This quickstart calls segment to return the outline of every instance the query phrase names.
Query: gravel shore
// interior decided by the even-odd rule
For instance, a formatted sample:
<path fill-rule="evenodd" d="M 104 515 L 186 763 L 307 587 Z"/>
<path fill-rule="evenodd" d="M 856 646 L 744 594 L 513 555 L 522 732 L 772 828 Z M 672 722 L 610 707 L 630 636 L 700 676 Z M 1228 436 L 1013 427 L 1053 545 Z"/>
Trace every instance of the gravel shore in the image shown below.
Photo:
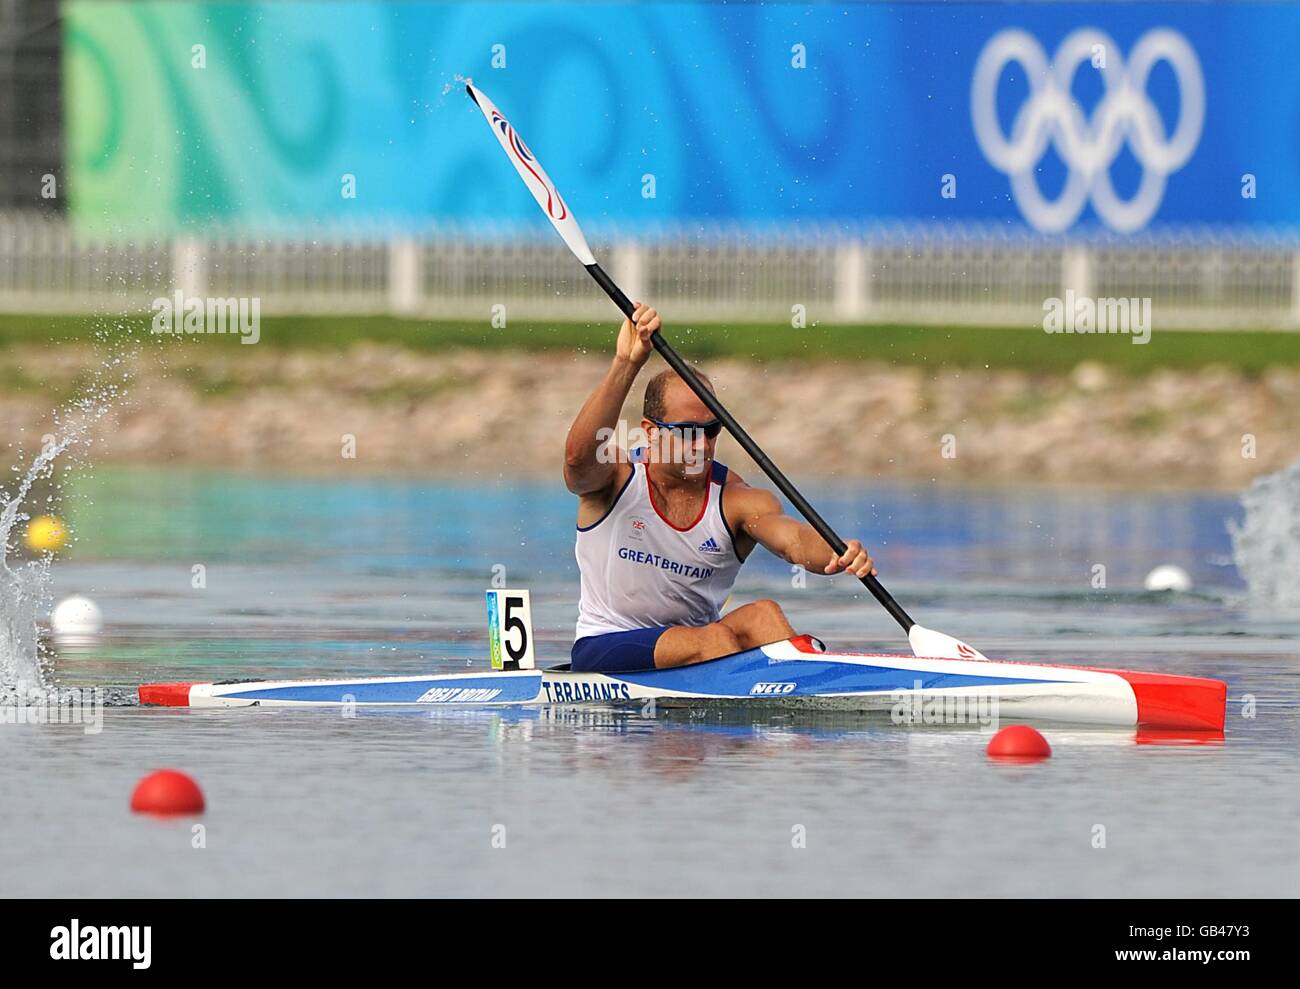
<path fill-rule="evenodd" d="M 885 364 L 719 361 L 707 366 L 725 403 L 791 476 L 834 476 L 876 479 L 1237 488 L 1300 458 L 1300 370 L 1278 368 L 1253 377 L 1221 367 L 1130 376 L 1087 362 L 1066 373 L 893 367 Z M 556 475 L 568 423 L 608 365 L 608 356 L 479 352 L 419 353 L 393 346 L 362 343 L 343 353 L 207 347 L 150 348 L 129 363 L 129 394 L 97 428 L 91 462 L 201 465 L 315 471 L 407 471 L 470 476 Z M 0 437 L 33 449 L 51 424 L 54 406 L 71 396 L 101 360 L 89 346 L 13 346 L 0 352 Z M 749 475 L 759 473 L 726 437 L 718 456 Z M 625 411 L 630 427 L 639 422 L 640 388 Z M 355 457 L 347 457 L 348 437 L 355 437 Z M 662 366 L 656 357 L 643 377 Z"/>

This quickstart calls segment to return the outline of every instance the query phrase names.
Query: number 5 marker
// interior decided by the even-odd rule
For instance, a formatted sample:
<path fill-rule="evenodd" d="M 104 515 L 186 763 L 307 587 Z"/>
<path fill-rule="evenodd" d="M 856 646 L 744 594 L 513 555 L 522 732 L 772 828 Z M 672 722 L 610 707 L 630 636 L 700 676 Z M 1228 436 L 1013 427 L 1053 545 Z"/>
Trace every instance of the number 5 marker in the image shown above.
<path fill-rule="evenodd" d="M 487 590 L 488 626 L 490 654 L 492 668 L 498 670 L 531 669 L 535 668 L 529 590 Z"/>

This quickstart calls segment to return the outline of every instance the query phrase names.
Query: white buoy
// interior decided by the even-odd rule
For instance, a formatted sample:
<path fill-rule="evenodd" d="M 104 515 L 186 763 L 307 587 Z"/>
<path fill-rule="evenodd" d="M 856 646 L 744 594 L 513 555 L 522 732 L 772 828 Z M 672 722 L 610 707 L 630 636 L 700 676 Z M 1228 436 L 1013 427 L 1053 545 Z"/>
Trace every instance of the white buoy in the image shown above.
<path fill-rule="evenodd" d="M 1155 567 L 1144 579 L 1144 587 L 1149 591 L 1167 591 L 1186 592 L 1192 589 L 1192 581 L 1188 573 L 1182 568 L 1176 565 L 1166 564 Z"/>
<path fill-rule="evenodd" d="M 94 635 L 102 629 L 103 623 L 101 611 L 94 601 L 84 596 L 71 596 L 59 602 L 52 611 L 50 622 L 52 631 L 58 635 Z"/>

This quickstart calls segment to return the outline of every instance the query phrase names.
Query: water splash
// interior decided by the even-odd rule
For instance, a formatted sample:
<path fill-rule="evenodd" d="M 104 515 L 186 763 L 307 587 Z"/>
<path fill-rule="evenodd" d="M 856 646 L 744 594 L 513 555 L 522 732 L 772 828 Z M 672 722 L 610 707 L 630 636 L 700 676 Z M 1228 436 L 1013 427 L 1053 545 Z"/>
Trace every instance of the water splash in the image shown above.
<path fill-rule="evenodd" d="M 30 519 L 23 506 L 33 484 L 39 479 L 50 474 L 55 460 L 67 447 L 67 440 L 60 440 L 46 446 L 26 471 L 14 497 L 0 496 L 4 508 L 0 512 L 0 703 L 14 703 L 17 695 L 29 685 L 43 685 L 43 676 L 38 654 L 36 618 L 39 610 L 47 602 L 49 579 L 49 555 L 30 561 L 19 561 L 11 566 L 9 558 L 9 542 L 19 524 Z"/>
<path fill-rule="evenodd" d="M 1273 610 L 1300 611 L 1300 461 L 1285 470 L 1255 480 L 1241 498 L 1246 516 L 1240 525 L 1230 520 L 1228 525 L 1233 544 L 1234 562 L 1248 585 L 1251 604 Z"/>
<path fill-rule="evenodd" d="M 464 89 L 466 84 L 473 85 L 473 78 L 457 73 L 453 77 L 453 81 L 444 83 L 440 95 L 444 97 L 454 90 L 459 89 Z"/>
<path fill-rule="evenodd" d="M 47 673 L 40 649 L 38 618 L 50 605 L 51 554 L 46 553 L 34 559 L 11 559 L 11 546 L 15 546 L 25 523 L 32 519 L 25 505 L 35 483 L 52 476 L 57 459 L 64 455 L 85 457 L 92 445 L 93 426 L 107 415 L 123 395 L 130 375 L 126 365 L 135 352 L 129 338 L 110 339 L 110 330 L 98 330 L 94 336 L 99 343 L 109 343 L 109 350 L 81 392 L 53 412 L 53 428 L 44 438 L 41 451 L 24 470 L 22 448 L 12 469 L 19 479 L 12 495 L 0 488 L 0 704 L 30 703 L 35 691 L 48 690 Z"/>

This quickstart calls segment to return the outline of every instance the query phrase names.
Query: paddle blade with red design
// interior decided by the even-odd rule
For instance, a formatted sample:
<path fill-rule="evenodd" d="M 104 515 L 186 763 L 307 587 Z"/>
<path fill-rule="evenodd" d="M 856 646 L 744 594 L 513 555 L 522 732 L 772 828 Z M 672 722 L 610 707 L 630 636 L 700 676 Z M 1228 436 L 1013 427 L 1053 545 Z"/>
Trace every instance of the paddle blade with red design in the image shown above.
<path fill-rule="evenodd" d="M 522 138 L 491 100 L 468 81 L 465 88 L 487 120 L 491 129 L 526 186 L 572 252 L 586 267 L 596 263 L 583 234 L 571 212 L 537 159 L 528 148 Z"/>

